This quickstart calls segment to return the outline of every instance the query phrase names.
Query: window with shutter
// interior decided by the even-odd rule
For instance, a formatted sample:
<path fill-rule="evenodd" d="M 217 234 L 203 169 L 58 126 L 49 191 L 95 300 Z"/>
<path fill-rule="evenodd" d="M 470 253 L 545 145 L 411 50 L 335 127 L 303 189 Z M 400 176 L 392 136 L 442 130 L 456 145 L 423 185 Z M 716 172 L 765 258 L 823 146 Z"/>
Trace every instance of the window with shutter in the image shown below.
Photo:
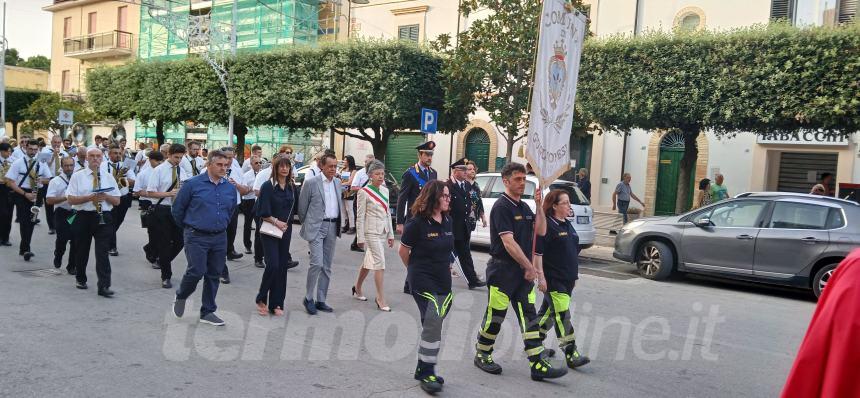
<path fill-rule="evenodd" d="M 401 40 L 405 40 L 417 42 L 419 41 L 419 25 L 411 25 L 399 26 L 398 31 L 398 38 Z"/>
<path fill-rule="evenodd" d="M 857 12 L 860 11 L 860 1 L 856 0 L 839 0 L 839 6 L 838 23 L 849 23 L 855 20 Z"/>
<path fill-rule="evenodd" d="M 785 20 L 793 23 L 794 14 L 795 8 L 795 0 L 772 0 L 770 15 L 770 20 Z"/>

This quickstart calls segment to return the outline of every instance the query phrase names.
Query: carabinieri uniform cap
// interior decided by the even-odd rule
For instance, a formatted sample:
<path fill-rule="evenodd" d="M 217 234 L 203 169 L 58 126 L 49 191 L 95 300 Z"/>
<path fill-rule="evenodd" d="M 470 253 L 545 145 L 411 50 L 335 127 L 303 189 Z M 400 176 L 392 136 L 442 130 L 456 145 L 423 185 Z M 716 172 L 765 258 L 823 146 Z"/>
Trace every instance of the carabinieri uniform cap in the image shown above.
<path fill-rule="evenodd" d="M 423 152 L 432 155 L 434 149 L 436 145 L 434 141 L 428 141 L 416 147 L 416 148 L 419 152 Z"/>
<path fill-rule="evenodd" d="M 450 167 L 452 169 L 460 169 L 465 170 L 466 168 L 466 162 L 468 162 L 468 159 L 464 157 L 451 164 Z"/>

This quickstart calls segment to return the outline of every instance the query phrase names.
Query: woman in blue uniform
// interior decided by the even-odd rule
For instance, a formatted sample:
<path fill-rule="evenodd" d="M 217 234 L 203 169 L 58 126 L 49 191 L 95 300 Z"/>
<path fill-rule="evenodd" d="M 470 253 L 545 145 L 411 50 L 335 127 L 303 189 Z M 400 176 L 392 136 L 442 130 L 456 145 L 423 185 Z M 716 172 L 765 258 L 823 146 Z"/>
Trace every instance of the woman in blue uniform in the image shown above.
<path fill-rule="evenodd" d="M 590 361 L 588 357 L 581 355 L 577 349 L 569 310 L 572 291 L 578 276 L 579 237 L 568 219 L 571 214 L 569 194 L 562 190 L 552 190 L 543 201 L 542 207 L 547 219 L 546 223 L 547 227 L 545 236 L 537 236 L 535 259 L 535 264 L 538 271 L 539 288 L 544 294 L 544 301 L 538 313 L 541 340 L 545 339 L 547 333 L 554 325 L 560 348 L 564 355 L 568 367 L 572 369 L 586 364 Z M 547 350 L 548 357 L 554 355 L 553 350 Z"/>
<path fill-rule="evenodd" d="M 452 302 L 450 266 L 450 257 L 454 247 L 451 218 L 447 215 L 450 203 L 450 193 L 446 184 L 437 180 L 427 182 L 411 209 L 413 216 L 405 224 L 399 252 L 402 261 L 407 267 L 407 280 L 411 287 L 411 292 L 420 312 L 422 324 L 422 330 L 418 353 L 418 363 L 414 377 L 421 382 L 421 389 L 431 394 L 441 391 L 444 380 L 434 373 L 441 341 L 442 323 Z"/>

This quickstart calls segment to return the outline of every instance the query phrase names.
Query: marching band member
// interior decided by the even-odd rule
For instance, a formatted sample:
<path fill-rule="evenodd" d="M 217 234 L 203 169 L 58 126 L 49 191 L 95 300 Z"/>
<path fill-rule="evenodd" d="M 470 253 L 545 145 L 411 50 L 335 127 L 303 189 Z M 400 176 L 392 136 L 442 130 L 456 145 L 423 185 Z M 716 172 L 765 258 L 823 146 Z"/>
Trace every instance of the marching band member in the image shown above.
<path fill-rule="evenodd" d="M 251 254 L 262 250 L 262 246 L 259 238 L 255 239 L 253 246 L 254 250 L 252 250 L 252 242 L 251 238 L 252 232 L 252 226 L 255 221 L 254 207 L 256 202 L 257 197 L 254 190 L 250 190 L 246 195 L 242 196 L 242 201 L 240 211 L 244 216 L 243 237 L 243 241 L 245 249 L 245 254 Z M 249 160 L 252 168 L 244 174 L 242 184 L 248 187 L 253 187 L 255 180 L 261 169 L 262 165 L 262 158 L 258 156 L 252 156 Z M 264 268 L 262 261 L 262 252 L 259 258 L 255 255 L 255 266 L 259 268 Z"/>
<path fill-rule="evenodd" d="M 109 160 L 107 168 L 108 173 L 113 177 L 119 188 L 120 201 L 119 205 L 113 207 L 111 212 L 113 217 L 113 224 L 115 231 L 111 238 L 109 254 L 116 257 L 118 254 L 116 238 L 116 233 L 123 223 L 128 210 L 132 204 L 132 196 L 130 192 L 129 187 L 135 184 L 135 172 L 124 165 L 125 159 L 123 155 L 125 149 L 113 143 L 109 149 Z"/>
<path fill-rule="evenodd" d="M 220 150 L 228 157 L 230 161 L 226 177 L 229 182 L 236 188 L 236 206 L 227 230 L 227 259 L 233 261 L 240 259 L 244 255 L 235 251 L 234 242 L 238 226 L 239 205 L 240 205 L 242 196 L 251 192 L 251 188 L 241 184 L 243 177 L 238 161 L 235 160 L 235 150 L 231 147 L 224 147 Z M 229 284 L 230 280 L 228 267 L 224 266 L 224 272 L 221 277 L 221 283 L 225 284 Z"/>
<path fill-rule="evenodd" d="M 73 174 L 67 189 L 67 199 L 75 211 L 72 228 L 75 238 L 75 250 L 77 258 L 75 262 L 76 288 L 81 289 L 87 289 L 87 281 L 86 270 L 91 244 L 95 239 L 95 249 L 98 295 L 104 297 L 112 297 L 115 293 L 110 289 L 111 283 L 111 269 L 108 251 L 113 231 L 111 209 L 120 203 L 120 193 L 115 180 L 101 170 L 103 155 L 100 149 L 92 148 L 87 151 L 88 168 L 80 172 Z"/>
<path fill-rule="evenodd" d="M 70 156 L 62 147 L 62 141 L 59 135 L 54 135 L 51 139 L 50 146 L 43 149 L 41 153 L 50 155 L 50 159 L 46 163 L 53 177 L 60 175 L 61 171 L 60 159 Z M 56 226 L 54 222 L 54 206 L 46 202 L 45 207 L 46 217 L 49 228 L 49 234 L 53 235 L 56 231 Z M 40 200 L 44 201 L 47 194 L 48 185 L 45 185 L 39 190 Z"/>
<path fill-rule="evenodd" d="M 12 217 L 14 210 L 13 192 L 7 183 L 5 176 L 14 162 L 11 158 L 12 146 L 4 141 L 0 145 L 0 246 L 11 246 L 9 239 L 12 223 Z"/>
<path fill-rule="evenodd" d="M 187 154 L 182 159 L 179 165 L 181 168 L 189 178 L 197 175 L 205 171 L 205 160 L 200 155 L 201 144 L 196 141 L 189 141 L 187 144 Z"/>
<path fill-rule="evenodd" d="M 137 175 L 133 189 L 133 195 L 138 196 L 141 211 L 148 211 L 153 204 L 146 190 L 153 170 L 161 164 L 164 160 L 163 154 L 159 151 L 150 151 L 147 155 L 147 164 L 151 166 L 143 170 Z M 155 270 L 160 268 L 157 263 L 158 253 L 154 245 L 157 240 L 154 235 L 155 227 L 149 224 L 146 228 L 148 237 L 147 243 L 143 248 L 146 258 L 152 265 Z"/>
<path fill-rule="evenodd" d="M 180 144 L 170 144 L 169 149 L 169 155 L 166 161 L 152 170 L 146 189 L 148 197 L 155 201 L 153 224 L 155 237 L 157 238 L 156 245 L 158 252 L 158 264 L 161 270 L 162 288 L 172 288 L 172 261 L 182 251 L 184 244 L 183 231 L 175 222 L 171 213 L 171 208 L 173 201 L 182 184 L 189 176 L 178 166 L 186 152 L 185 146 Z"/>
<path fill-rule="evenodd" d="M 67 200 L 66 192 L 74 169 L 74 160 L 70 157 L 64 157 L 59 160 L 61 168 L 59 173 L 51 179 L 47 189 L 46 205 L 50 205 L 55 208 L 54 215 L 55 219 L 54 224 L 57 228 L 53 263 L 55 268 L 59 269 L 62 264 L 62 259 L 66 251 L 67 244 L 69 244 L 69 255 L 66 269 L 69 274 L 75 275 L 75 267 L 76 249 L 71 226 L 67 220 L 71 217 L 73 213 L 71 205 Z"/>
<path fill-rule="evenodd" d="M 19 248 L 19 255 L 23 256 L 25 261 L 29 261 L 34 255 L 31 251 L 30 244 L 35 224 L 31 211 L 40 205 L 37 194 L 40 184 L 47 184 L 51 177 L 49 168 L 43 163 L 39 162 L 36 157 L 39 149 L 38 142 L 31 140 L 27 142 L 25 155 L 14 162 L 5 176 L 7 180 L 6 185 L 16 193 L 15 198 L 17 217 L 20 229 L 21 240 Z"/>

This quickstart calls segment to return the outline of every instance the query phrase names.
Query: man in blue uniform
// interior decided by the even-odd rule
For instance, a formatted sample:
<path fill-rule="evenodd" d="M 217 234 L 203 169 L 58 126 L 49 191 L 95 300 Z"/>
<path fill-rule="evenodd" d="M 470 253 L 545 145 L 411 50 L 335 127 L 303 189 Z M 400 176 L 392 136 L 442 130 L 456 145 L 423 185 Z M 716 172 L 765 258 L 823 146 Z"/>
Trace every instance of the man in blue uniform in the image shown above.
<path fill-rule="evenodd" d="M 455 253 L 458 259 L 469 289 L 485 286 L 484 282 L 479 279 L 475 271 L 470 249 L 470 243 L 472 227 L 469 217 L 469 213 L 471 209 L 471 185 L 466 182 L 465 174 L 467 169 L 466 163 L 469 159 L 463 158 L 451 164 L 451 176 L 447 183 L 451 197 L 450 202 L 450 214 L 453 224 L 453 234 L 455 242 Z"/>
<path fill-rule="evenodd" d="M 430 167 L 432 161 L 434 150 L 436 144 L 432 141 L 428 141 L 416 147 L 418 154 L 418 162 L 405 171 L 402 177 L 402 181 L 397 203 L 396 230 L 398 234 L 402 234 L 405 221 L 412 217 L 410 212 L 411 206 L 418 197 L 421 190 L 426 183 L 437 178 L 437 172 Z M 408 279 L 404 285 L 404 293 L 411 294 Z"/>

